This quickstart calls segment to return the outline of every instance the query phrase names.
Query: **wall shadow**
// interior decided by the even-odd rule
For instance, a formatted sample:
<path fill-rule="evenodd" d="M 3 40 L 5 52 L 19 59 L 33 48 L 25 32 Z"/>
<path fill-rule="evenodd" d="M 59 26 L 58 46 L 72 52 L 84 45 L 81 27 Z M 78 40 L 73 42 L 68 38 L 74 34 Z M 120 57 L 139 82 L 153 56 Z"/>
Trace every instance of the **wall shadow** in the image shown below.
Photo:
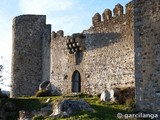
<path fill-rule="evenodd" d="M 104 47 L 106 46 L 110 46 L 112 44 L 117 43 L 121 41 L 122 35 L 120 33 L 116 33 L 112 32 L 113 33 L 99 33 L 85 34 L 84 45 L 86 51 L 91 50 Z"/>

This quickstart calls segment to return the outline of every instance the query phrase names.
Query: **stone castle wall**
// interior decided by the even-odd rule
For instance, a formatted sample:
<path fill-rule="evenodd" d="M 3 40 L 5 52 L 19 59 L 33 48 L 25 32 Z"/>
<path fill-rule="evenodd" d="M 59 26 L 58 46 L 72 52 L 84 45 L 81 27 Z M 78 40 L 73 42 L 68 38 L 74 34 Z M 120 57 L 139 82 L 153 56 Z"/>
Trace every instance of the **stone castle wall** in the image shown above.
<path fill-rule="evenodd" d="M 49 80 L 49 77 L 45 75 L 50 73 L 49 69 L 50 67 L 50 57 L 49 59 L 50 51 L 49 47 L 50 45 L 50 37 L 51 25 L 46 25 L 46 16 L 42 15 L 24 15 L 16 17 L 13 20 L 13 27 L 12 25 L 13 32 L 13 39 L 12 62 L 11 85 L 11 97 L 25 96 L 34 95 L 35 93 L 38 89 L 39 84 L 44 80 Z M 46 71 L 42 70 L 45 69 Z"/>
<path fill-rule="evenodd" d="M 97 94 L 103 91 L 104 89 L 112 87 L 117 87 L 134 86 L 134 40 L 133 19 L 134 21 L 133 14 L 133 2 L 131 2 L 126 5 L 126 14 L 123 13 L 123 7 L 119 4 L 115 6 L 114 13 L 113 17 L 110 9 L 106 9 L 103 14 L 103 20 L 101 20 L 101 15 L 98 13 L 95 14 L 92 19 L 93 25 L 90 29 L 86 30 L 81 34 L 74 34 L 71 36 L 67 36 L 63 37 L 62 31 L 58 31 L 57 33 L 53 32 L 52 34 L 51 47 L 51 79 L 52 85 L 57 87 L 64 94 L 72 92 L 72 80 L 74 71 L 79 71 L 81 78 L 81 92 L 92 94 Z M 70 52 L 67 48 L 68 42 L 66 45 L 66 41 L 75 41 L 79 40 L 83 42 L 83 50 L 77 54 L 70 54 Z M 73 51 L 76 51 L 76 47 L 73 47 Z M 71 42 L 69 44 L 73 44 L 75 43 Z"/>
<path fill-rule="evenodd" d="M 13 18 L 13 40 L 11 81 L 12 85 L 11 90 L 11 97 L 15 97 L 27 95 L 27 96 L 34 95 L 37 90 L 40 83 L 44 80 L 50 80 L 53 87 L 58 89 L 60 94 L 65 94 L 73 92 L 73 79 L 80 79 L 80 87 L 79 92 L 89 93 L 94 95 L 100 93 L 107 88 L 132 86 L 136 86 L 136 100 L 137 110 L 146 111 L 151 111 L 160 112 L 160 80 L 159 82 L 160 74 L 160 40 L 159 42 L 160 15 L 159 11 L 160 1 L 156 0 L 134 0 L 134 9 L 132 1 L 126 5 L 126 14 L 123 13 L 123 7 L 119 4 L 116 5 L 113 11 L 114 15 L 112 17 L 112 11 L 107 8 L 101 16 L 98 12 L 93 16 L 92 21 L 93 25 L 88 30 L 84 30 L 81 34 L 74 34 L 71 36 L 63 36 L 63 31 L 61 30 L 56 33 L 51 31 L 51 26 L 46 24 L 46 16 L 42 15 L 24 15 Z M 75 72 L 77 76 L 75 77 Z"/>
<path fill-rule="evenodd" d="M 148 111 L 160 112 L 160 61 L 160 11 L 160 1 L 156 0 L 135 0 L 135 27 L 134 25 L 135 31 L 135 64 L 136 92 L 136 99 L 137 109 L 140 110 L 150 112 Z"/>
<path fill-rule="evenodd" d="M 67 75 L 69 71 L 69 68 L 68 67 L 70 63 L 69 59 L 71 59 L 69 55 L 65 45 L 65 39 L 67 38 L 63 37 L 63 31 L 59 31 L 58 33 L 57 31 L 57 34 L 53 32 L 52 31 L 51 47 L 51 80 L 52 86 L 59 88 L 60 88 L 62 93 L 67 92 L 67 80 L 65 79 L 65 75 Z"/>

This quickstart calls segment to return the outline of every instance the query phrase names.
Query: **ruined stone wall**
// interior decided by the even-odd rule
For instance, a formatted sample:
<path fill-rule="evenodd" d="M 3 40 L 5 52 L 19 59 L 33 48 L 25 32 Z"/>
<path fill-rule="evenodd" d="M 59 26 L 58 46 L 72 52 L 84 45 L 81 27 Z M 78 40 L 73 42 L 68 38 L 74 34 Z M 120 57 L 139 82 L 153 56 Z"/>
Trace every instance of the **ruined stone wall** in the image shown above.
<path fill-rule="evenodd" d="M 159 112 L 160 110 L 160 59 L 160 32 L 159 34 L 160 28 L 160 1 L 158 0 L 135 0 L 135 11 L 134 9 L 135 15 L 135 27 L 134 25 L 135 31 L 135 68 L 136 88 L 136 101 L 137 109 L 140 110 L 150 112 L 150 111 Z"/>
<path fill-rule="evenodd" d="M 63 37 L 63 31 L 60 31 L 56 33 L 54 32 L 52 32 L 51 47 L 51 82 L 54 88 L 55 87 L 57 88 L 61 91 L 59 92 L 64 94 L 67 93 L 67 88 L 68 82 L 67 84 L 67 79 L 65 79 L 65 75 L 68 75 L 69 69 L 69 64 L 73 62 L 68 61 L 72 59 L 72 56 L 70 56 L 66 48 L 66 44 L 65 41 L 67 38 L 68 37 Z"/>
<path fill-rule="evenodd" d="M 52 49 L 51 47 L 52 54 L 51 52 L 52 57 L 51 64 L 52 69 L 51 70 L 51 80 L 52 84 L 60 89 L 62 93 L 70 93 L 72 88 L 72 76 L 74 71 L 78 70 L 81 76 L 81 92 L 92 94 L 97 94 L 103 91 L 104 89 L 112 87 L 117 87 L 134 86 L 134 47 L 133 12 L 133 3 L 131 2 L 126 5 L 126 14 L 123 13 L 123 7 L 119 4 L 115 6 L 114 12 L 114 16 L 112 18 L 112 12 L 108 9 L 105 10 L 103 14 L 103 20 L 101 20 L 101 15 L 98 13 L 95 14 L 92 21 L 93 25 L 90 29 L 83 31 L 83 36 L 86 36 L 81 38 L 81 37 L 75 34 L 71 36 L 65 37 L 61 37 L 63 36 L 58 37 L 57 34 L 53 33 L 54 36 L 51 43 Z M 83 44 L 84 49 L 79 56 L 80 62 L 79 64 L 76 64 L 76 59 L 75 54 L 70 54 L 66 47 L 67 47 L 66 42 L 71 39 L 82 39 L 84 46 Z"/>
<path fill-rule="evenodd" d="M 48 80 L 49 80 L 49 77 L 43 75 L 46 74 L 43 70 L 44 66 L 43 64 L 45 64 L 45 69 L 48 74 L 50 73 L 49 68 L 50 68 L 48 64 L 49 64 L 49 51 L 50 51 L 48 47 L 49 46 L 51 26 L 50 25 L 46 25 L 46 16 L 42 15 L 24 15 L 16 17 L 13 20 L 13 27 L 12 25 L 13 33 L 12 59 L 11 86 L 11 97 L 25 96 L 34 95 L 35 93 L 38 89 L 39 84 L 41 83 L 43 79 Z M 48 58 L 43 58 L 43 57 L 47 57 Z"/>

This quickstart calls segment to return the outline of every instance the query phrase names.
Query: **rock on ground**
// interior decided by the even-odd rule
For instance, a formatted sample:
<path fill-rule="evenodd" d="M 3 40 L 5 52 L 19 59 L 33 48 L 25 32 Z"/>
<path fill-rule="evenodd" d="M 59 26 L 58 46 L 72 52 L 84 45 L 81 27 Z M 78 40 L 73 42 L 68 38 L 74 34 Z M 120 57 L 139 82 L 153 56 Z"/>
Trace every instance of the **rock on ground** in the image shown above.
<path fill-rule="evenodd" d="M 50 81 L 43 81 L 39 86 L 39 90 L 42 91 L 47 91 L 47 90 L 51 91 L 51 85 Z"/>
<path fill-rule="evenodd" d="M 109 102 L 110 101 L 115 102 L 117 96 L 120 92 L 120 90 L 115 88 L 116 89 L 110 89 L 103 91 L 100 97 L 101 102 L 102 101 Z"/>
<path fill-rule="evenodd" d="M 82 110 L 89 111 L 93 111 L 93 110 L 88 103 L 83 100 L 62 100 L 64 101 L 59 101 L 56 103 L 54 103 L 53 108 L 53 113 L 49 116 L 54 118 L 61 117 L 68 117 L 77 111 L 84 111 Z"/>

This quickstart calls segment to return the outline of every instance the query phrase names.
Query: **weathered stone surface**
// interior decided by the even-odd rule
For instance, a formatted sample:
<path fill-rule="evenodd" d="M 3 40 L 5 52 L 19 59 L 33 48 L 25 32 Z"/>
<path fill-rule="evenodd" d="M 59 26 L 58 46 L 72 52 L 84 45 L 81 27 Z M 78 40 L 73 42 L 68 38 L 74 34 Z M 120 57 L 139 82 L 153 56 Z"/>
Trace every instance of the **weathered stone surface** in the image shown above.
<path fill-rule="evenodd" d="M 59 36 L 63 37 L 64 33 L 63 30 L 59 30 L 58 32 L 57 30 L 56 36 L 59 37 Z"/>
<path fill-rule="evenodd" d="M 34 95 L 35 93 L 38 89 L 39 85 L 42 81 L 40 80 L 49 80 L 50 74 L 50 49 L 51 31 L 51 25 L 46 25 L 46 16 L 44 15 L 20 15 L 22 16 L 18 16 L 13 19 L 13 24 L 12 28 L 13 32 L 13 38 L 12 36 L 13 41 L 12 60 L 11 81 L 11 97 L 25 96 Z"/>
<path fill-rule="evenodd" d="M 123 14 L 123 8 L 120 4 L 116 5 L 113 11 L 114 13 L 114 17 L 112 17 L 110 9 L 103 12 L 103 20 L 101 20 L 101 15 L 98 13 L 93 16 L 92 21 L 93 25 L 89 29 L 84 31 L 81 35 L 86 36 L 81 38 L 84 43 L 82 50 L 79 54 L 70 54 L 71 52 L 76 53 L 77 49 L 73 39 L 70 40 L 71 36 L 63 37 L 63 31 L 52 32 L 52 40 L 50 44 L 50 25 L 46 25 L 45 16 L 27 15 L 18 16 L 13 21 L 13 39 L 12 74 L 12 83 L 11 96 L 13 97 L 25 95 L 33 95 L 38 88 L 39 83 L 43 80 L 51 80 L 52 88 L 56 88 L 58 92 L 64 94 L 73 92 L 73 88 L 78 86 L 79 92 L 82 92 L 90 94 L 96 94 L 105 90 L 103 89 L 127 86 L 134 86 L 135 79 L 136 77 L 136 95 L 137 109 L 142 110 L 151 110 L 160 112 L 160 84 L 159 80 L 160 76 L 160 54 L 159 47 L 160 49 L 159 40 L 160 17 L 159 6 L 160 2 L 157 0 L 134 0 L 135 5 L 133 11 L 133 2 L 128 3 L 126 6 L 126 14 Z M 78 77 L 73 74 L 77 70 L 80 74 Z M 66 41 L 73 43 L 66 46 Z M 50 63 L 50 49 L 51 51 L 51 66 Z M 80 34 L 76 34 L 75 38 L 79 37 Z M 66 50 L 70 48 L 70 53 Z M 76 80 L 76 84 L 72 83 Z M 51 67 L 51 74 L 49 72 Z"/>
<path fill-rule="evenodd" d="M 52 90 L 50 81 L 43 81 L 39 86 L 39 90 L 45 91 L 49 91 L 47 90 L 51 91 Z"/>
<path fill-rule="evenodd" d="M 39 110 L 35 110 L 31 112 L 32 116 L 40 116 L 46 117 L 47 115 L 47 118 L 50 112 L 51 114 L 52 110 L 52 103 L 49 103 L 48 105 L 44 107 Z M 33 118 L 34 117 L 32 117 L 32 118 Z"/>
<path fill-rule="evenodd" d="M 97 13 L 93 16 L 92 20 L 93 26 L 98 26 L 101 21 L 101 15 L 98 13 Z"/>
<path fill-rule="evenodd" d="M 109 20 L 112 16 L 112 11 L 109 9 L 105 9 L 105 10 L 102 15 L 103 15 L 103 20 L 105 21 Z"/>
<path fill-rule="evenodd" d="M 28 15 L 24 15 L 16 17 L 13 21 L 13 57 L 12 61 L 13 65 L 12 70 L 12 85 L 11 96 L 32 95 L 38 90 L 38 85 L 44 80 L 51 80 L 52 88 L 56 88 L 58 94 L 62 94 L 71 93 L 75 85 L 79 86 L 79 92 L 82 92 L 90 94 L 96 94 L 111 86 L 112 88 L 116 87 L 125 86 L 134 86 L 134 62 L 133 21 L 133 14 L 123 14 L 123 7 L 118 4 L 115 9 L 116 16 L 112 17 L 110 11 L 106 10 L 104 16 L 108 15 L 109 20 L 101 21 L 101 15 L 97 13 L 93 18 L 93 25 L 90 29 L 86 30 L 85 34 L 74 34 L 72 37 L 76 37 L 72 40 L 71 37 L 72 36 L 63 37 L 63 31 L 61 30 L 56 33 L 52 31 L 52 40 L 50 44 L 50 25 L 46 25 L 46 21 L 45 16 Z M 77 70 L 80 74 L 79 79 L 79 83 L 73 84 L 72 80 L 77 77 L 72 75 Z M 127 4 L 126 10 L 133 11 L 133 4 Z M 66 46 L 66 40 L 73 44 L 67 44 Z M 50 54 L 51 56 L 51 67 L 50 67 Z M 80 38 L 82 42 L 77 42 Z M 51 75 L 49 73 L 50 69 L 51 68 Z M 70 55 L 70 52 L 75 53 Z M 69 53 L 68 48 L 70 51 Z"/>
<path fill-rule="evenodd" d="M 76 38 L 85 38 L 85 35 L 80 33 L 75 33 L 71 35 L 73 36 L 71 37 Z"/>
<path fill-rule="evenodd" d="M 54 118 L 61 117 L 67 117 L 78 111 L 85 111 L 83 110 L 89 111 L 93 111 L 93 110 L 88 103 L 87 103 L 83 100 L 62 100 L 64 101 L 59 101 L 53 104 L 53 113 L 49 116 Z"/>
<path fill-rule="evenodd" d="M 22 110 L 23 111 L 19 111 L 19 120 L 32 120 L 33 114 L 30 112 Z"/>
<path fill-rule="evenodd" d="M 109 91 L 103 91 L 100 97 L 100 100 L 103 101 L 109 101 L 110 99 L 110 95 Z"/>
<path fill-rule="evenodd" d="M 135 40 L 135 69 L 136 89 L 136 104 L 137 110 L 145 111 L 151 113 L 151 111 L 156 113 L 158 112 L 160 113 L 160 84 L 160 11 L 160 1 L 155 0 L 149 1 L 151 0 L 135 0 L 135 8 L 134 12 L 135 16 L 134 26 Z"/>
<path fill-rule="evenodd" d="M 104 21 L 100 21 L 99 17 L 97 17 L 98 26 L 94 26 L 87 30 L 83 33 L 85 37 L 80 37 L 83 42 L 83 50 L 77 54 L 70 54 L 68 50 L 72 47 L 75 52 L 74 46 L 71 42 L 71 38 L 75 37 L 75 41 L 79 38 L 80 34 L 74 34 L 73 36 L 61 37 L 53 37 L 51 41 L 51 84 L 55 86 L 59 89 L 62 94 L 72 93 L 74 86 L 81 86 L 80 92 L 83 92 L 89 94 L 95 95 L 103 92 L 103 90 L 110 88 L 134 86 L 135 78 L 134 73 L 134 39 L 133 20 L 134 22 L 133 15 L 133 3 L 131 2 L 127 6 L 127 10 L 131 11 L 129 13 L 112 17 L 108 20 Z M 73 79 L 76 78 L 73 73 L 77 70 L 80 74 L 80 83 L 74 85 Z M 122 11 L 121 7 L 117 7 L 118 10 Z M 65 47 L 67 47 L 66 43 L 68 43 L 68 49 Z"/>
<path fill-rule="evenodd" d="M 123 6 L 121 4 L 117 4 L 114 9 L 113 11 L 115 16 L 119 16 L 123 14 Z"/>
<path fill-rule="evenodd" d="M 41 111 L 52 111 L 52 103 L 50 103 L 45 107 L 41 108 Z"/>
<path fill-rule="evenodd" d="M 48 117 L 52 118 L 56 118 L 63 117 L 61 118 L 68 117 L 69 117 L 69 114 L 65 112 L 60 112 L 62 113 L 54 114 L 53 113 Z"/>
<path fill-rule="evenodd" d="M 120 92 L 120 90 L 115 88 L 116 89 L 110 89 L 103 91 L 100 97 L 101 102 L 102 101 L 109 102 L 115 102 L 117 98 L 115 98 L 119 95 L 121 95 Z"/>

